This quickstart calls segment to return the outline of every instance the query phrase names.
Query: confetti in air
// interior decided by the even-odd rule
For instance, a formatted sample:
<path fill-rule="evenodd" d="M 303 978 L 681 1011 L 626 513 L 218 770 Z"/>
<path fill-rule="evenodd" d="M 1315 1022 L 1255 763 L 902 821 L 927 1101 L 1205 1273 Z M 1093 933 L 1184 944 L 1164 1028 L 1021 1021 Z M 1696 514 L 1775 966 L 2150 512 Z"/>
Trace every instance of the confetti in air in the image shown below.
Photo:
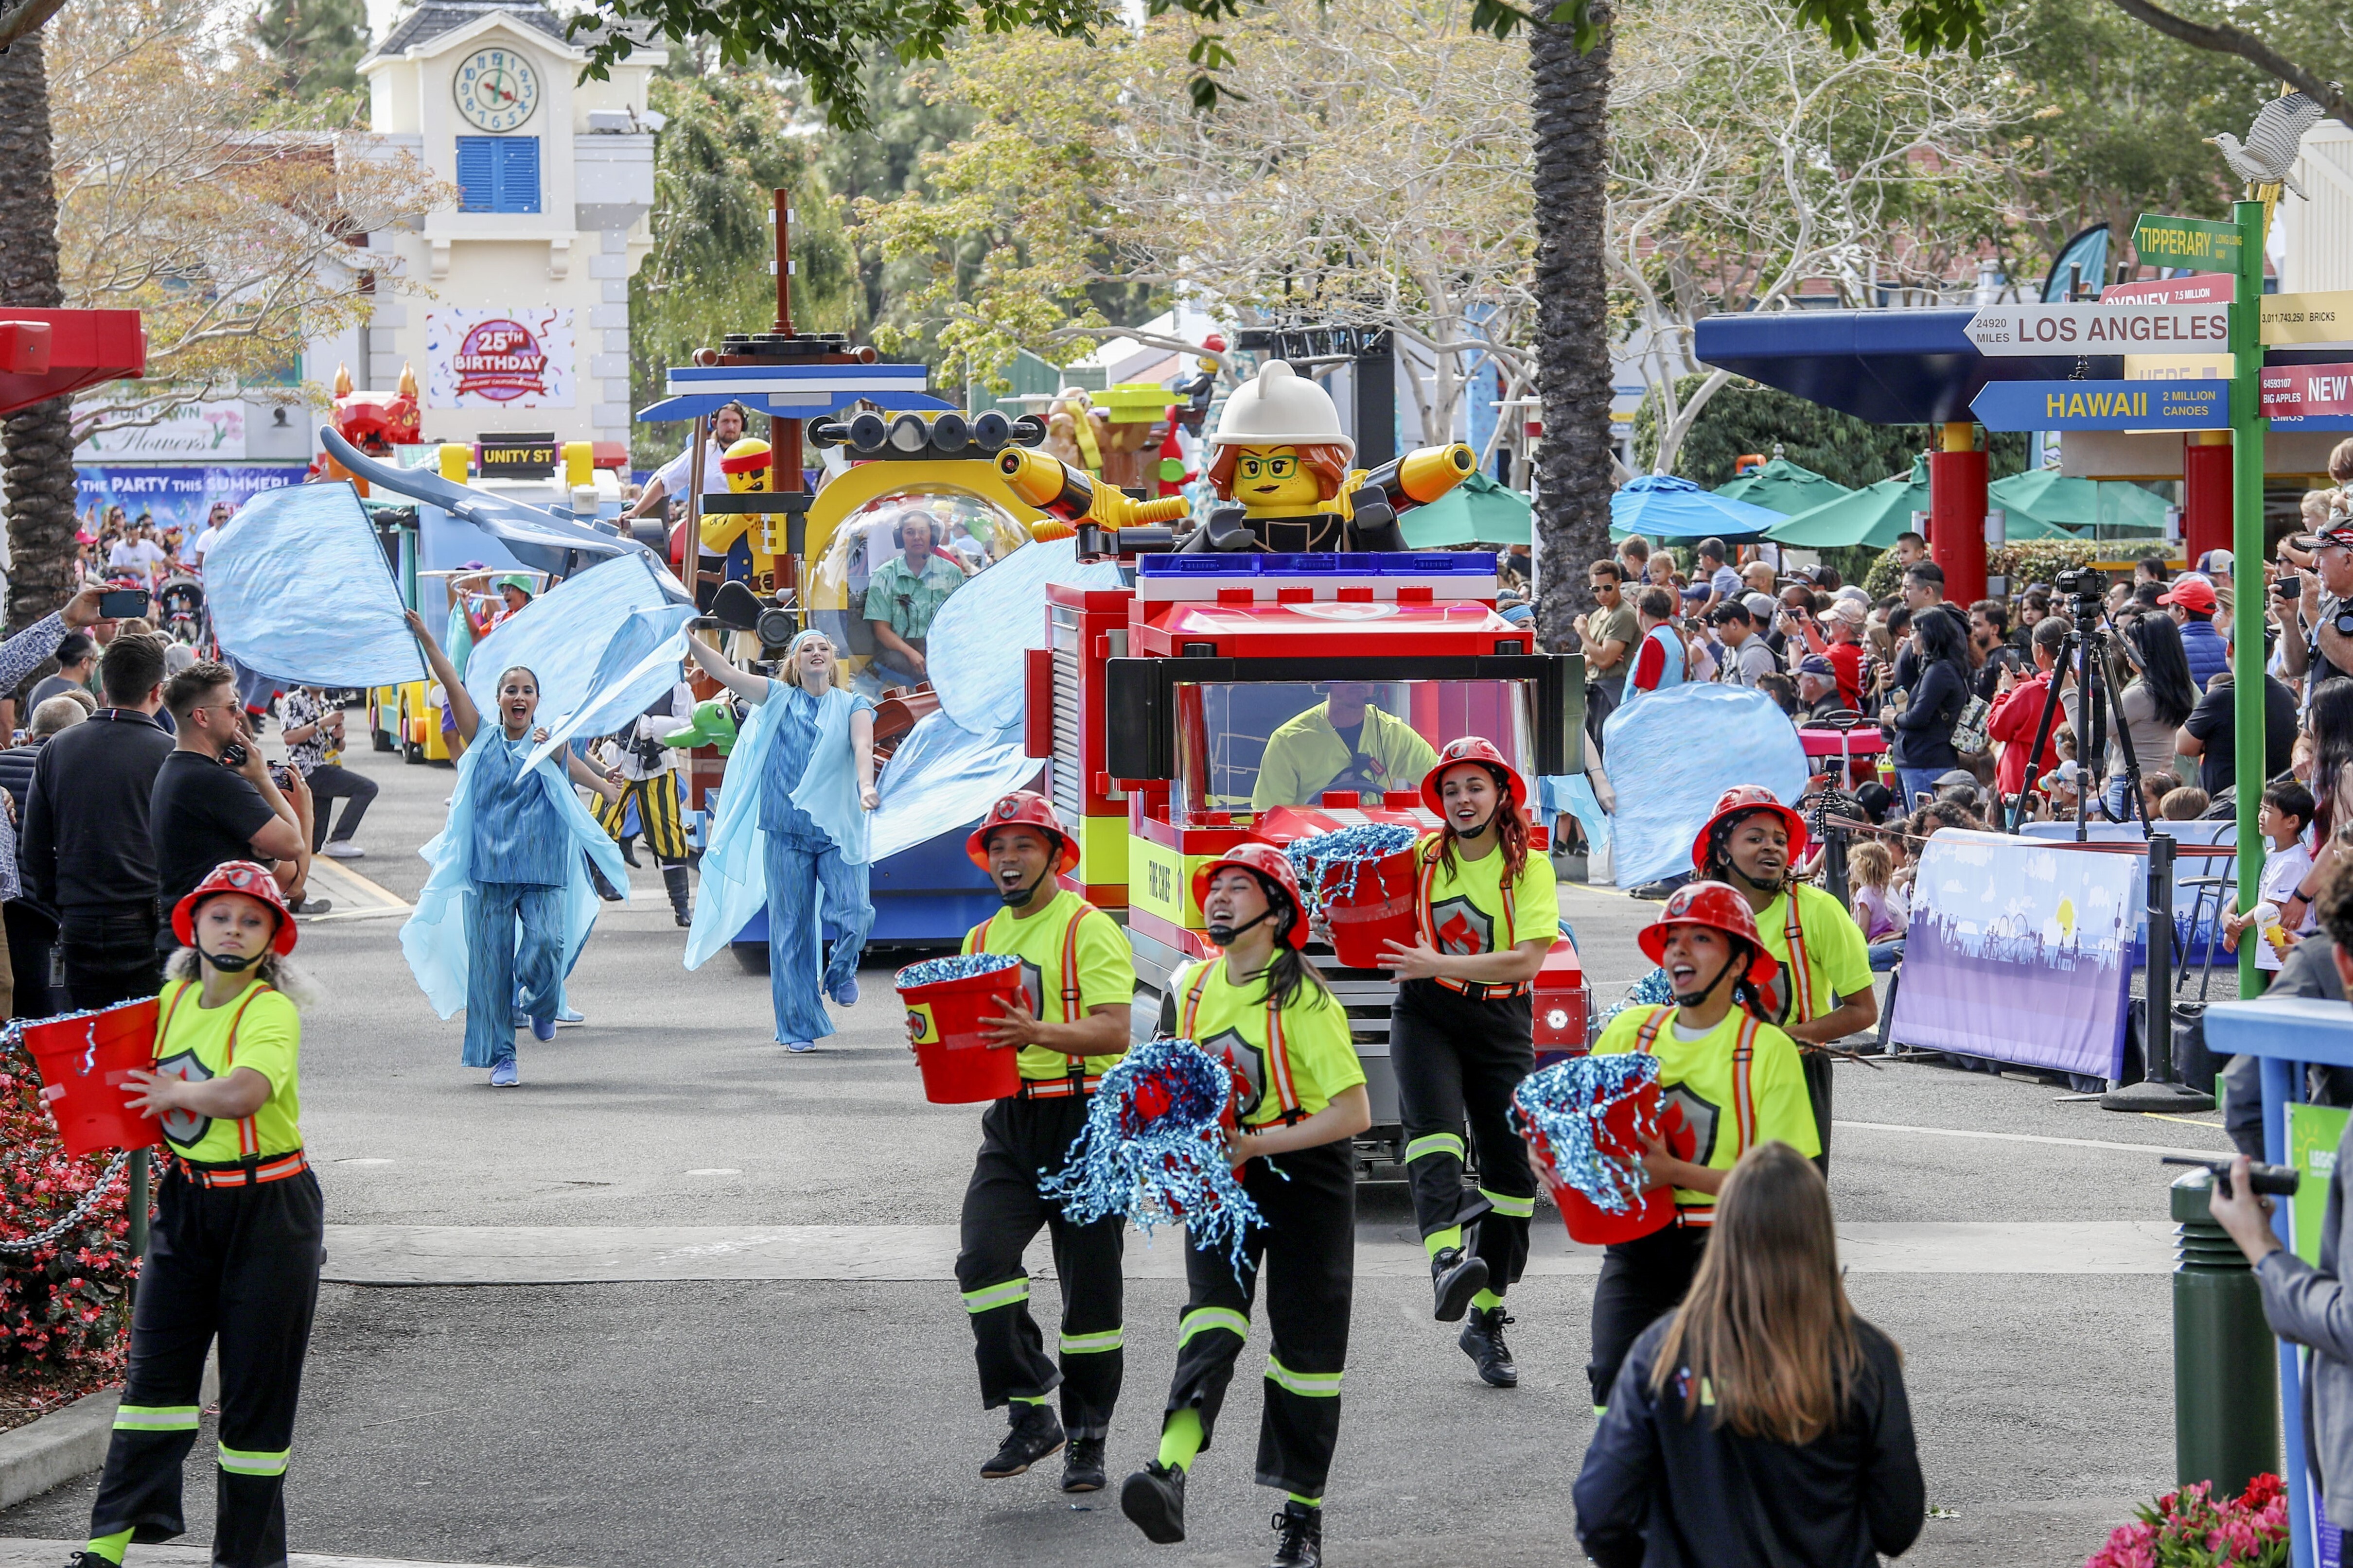
<path fill-rule="evenodd" d="M 1645 1052 L 1574 1058 L 1550 1066 L 1524 1079 L 1515 1089 L 1509 1121 L 1536 1152 L 1548 1161 L 1560 1184 L 1573 1189 L 1607 1212 L 1622 1215 L 1640 1202 L 1650 1181 L 1639 1162 L 1641 1139 L 1660 1134 L 1655 1114 L 1637 1111 L 1632 1126 L 1634 1145 L 1629 1150 L 1604 1123 L 1612 1111 L 1657 1080 L 1658 1060 Z"/>
<path fill-rule="evenodd" d="M 894 985 L 902 992 L 934 984 L 970 978 L 1016 966 L 1020 960 L 1014 954 L 984 952 L 923 961 L 900 969 L 894 976 Z"/>
<path fill-rule="evenodd" d="M 1293 841 L 1285 851 L 1311 907 L 1311 918 L 1321 918 L 1333 898 L 1353 898 L 1358 879 L 1366 868 L 1392 855 L 1411 847 L 1419 837 L 1415 827 L 1401 825 L 1361 824 Z"/>
<path fill-rule="evenodd" d="M 1071 1223 L 1082 1225 L 1121 1213 L 1148 1236 L 1156 1224 L 1185 1222 L 1191 1245 L 1205 1251 L 1222 1245 L 1238 1273 L 1243 1266 L 1242 1244 L 1248 1225 L 1264 1223 L 1229 1163 L 1222 1118 L 1235 1082 L 1232 1070 L 1189 1040 L 1162 1038 L 1136 1047 L 1104 1075 L 1062 1171 L 1041 1179 L 1040 1192 L 1060 1202 Z"/>

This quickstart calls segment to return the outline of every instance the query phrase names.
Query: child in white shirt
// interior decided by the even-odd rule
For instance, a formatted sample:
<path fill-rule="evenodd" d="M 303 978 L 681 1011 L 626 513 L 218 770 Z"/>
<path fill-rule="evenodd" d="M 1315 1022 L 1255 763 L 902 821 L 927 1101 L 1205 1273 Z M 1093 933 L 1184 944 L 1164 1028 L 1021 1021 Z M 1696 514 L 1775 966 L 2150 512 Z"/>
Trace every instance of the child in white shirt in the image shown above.
<path fill-rule="evenodd" d="M 2300 929 L 2291 933 L 2279 929 L 2280 912 L 2314 863 L 2312 854 L 2303 841 L 2315 810 L 2315 799 L 2306 786 L 2289 780 L 2265 788 L 2257 823 L 2269 846 L 2262 868 L 2256 906 L 2243 913 L 2226 910 L 2222 921 L 2225 950 L 2235 952 L 2241 934 L 2252 924 L 2265 937 L 2256 952 L 2256 968 L 2269 973 L 2280 970 L 2285 952 L 2316 927 L 2314 914 L 2307 909 Z"/>

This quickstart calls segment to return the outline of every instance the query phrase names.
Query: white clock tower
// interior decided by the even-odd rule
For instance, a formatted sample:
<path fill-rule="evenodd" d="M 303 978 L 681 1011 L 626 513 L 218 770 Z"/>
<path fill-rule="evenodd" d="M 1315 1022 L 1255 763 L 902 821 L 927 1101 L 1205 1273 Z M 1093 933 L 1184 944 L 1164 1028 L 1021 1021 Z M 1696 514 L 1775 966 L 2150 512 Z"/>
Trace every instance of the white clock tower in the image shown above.
<path fill-rule="evenodd" d="M 641 47 L 603 81 L 575 82 L 586 51 L 565 39 L 563 20 L 535 0 L 426 0 L 401 14 L 359 66 L 370 86 L 372 126 L 378 144 L 406 150 L 457 195 L 415 228 L 372 235 L 369 247 L 396 256 L 401 274 L 430 289 L 431 298 L 386 298 L 353 354 L 369 386 L 390 387 L 409 363 L 421 382 L 425 440 L 470 442 L 485 432 L 533 432 L 625 447 L 629 436 L 628 279 L 650 246 L 645 220 L 653 202 L 653 116 L 645 109 L 646 82 L 665 54 Z"/>

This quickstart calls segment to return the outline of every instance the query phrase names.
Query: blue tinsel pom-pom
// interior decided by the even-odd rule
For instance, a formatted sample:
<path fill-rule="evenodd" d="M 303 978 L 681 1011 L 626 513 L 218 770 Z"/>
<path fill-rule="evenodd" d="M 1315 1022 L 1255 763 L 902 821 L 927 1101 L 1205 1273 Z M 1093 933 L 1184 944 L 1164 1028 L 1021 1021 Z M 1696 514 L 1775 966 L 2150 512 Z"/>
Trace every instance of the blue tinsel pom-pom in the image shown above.
<path fill-rule="evenodd" d="M 1419 836 L 1414 827 L 1390 824 L 1361 824 L 1293 841 L 1285 851 L 1310 907 L 1310 918 L 1320 918 L 1333 896 L 1352 897 L 1361 873 L 1370 865 L 1412 847 Z"/>
<path fill-rule="evenodd" d="M 1635 1053 L 1573 1058 L 1548 1067 L 1523 1080 L 1514 1091 L 1510 1118 L 1514 1129 L 1534 1144 L 1540 1142 L 1558 1179 L 1609 1213 L 1623 1214 L 1640 1201 L 1650 1182 L 1635 1151 L 1633 1157 L 1602 1151 L 1596 1140 L 1609 1111 L 1658 1079 L 1658 1059 L 1646 1053 Z M 1655 1115 L 1643 1115 L 1634 1124 L 1637 1139 L 1659 1133 Z"/>
<path fill-rule="evenodd" d="M 1205 1250 L 1222 1245 L 1239 1273 L 1247 1226 L 1264 1222 L 1228 1163 L 1221 1120 L 1232 1085 L 1231 1071 L 1190 1040 L 1155 1039 L 1134 1048 L 1103 1076 L 1063 1169 L 1040 1180 L 1040 1192 L 1061 1204 L 1067 1218 L 1081 1226 L 1120 1213 L 1149 1236 L 1155 1225 L 1183 1221 L 1192 1246 Z"/>
<path fill-rule="evenodd" d="M 1004 953 L 983 952 L 923 961 L 901 968 L 894 976 L 894 986 L 902 992 L 928 984 L 968 978 L 1013 967 L 1020 962 L 1017 955 Z"/>

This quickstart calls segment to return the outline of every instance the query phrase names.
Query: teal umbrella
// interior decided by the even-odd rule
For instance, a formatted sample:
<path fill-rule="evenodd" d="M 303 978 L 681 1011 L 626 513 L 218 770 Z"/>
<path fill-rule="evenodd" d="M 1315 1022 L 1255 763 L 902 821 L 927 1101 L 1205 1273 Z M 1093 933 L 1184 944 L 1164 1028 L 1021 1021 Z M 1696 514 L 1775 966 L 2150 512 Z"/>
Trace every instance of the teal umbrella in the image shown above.
<path fill-rule="evenodd" d="M 1630 481 L 1611 495 L 1610 537 L 1620 540 L 1637 531 L 1655 541 L 1694 541 L 1715 536 L 1727 544 L 1746 543 L 1762 536 L 1782 519 L 1768 509 L 1711 493 L 1687 479 L 1648 474 Z"/>
<path fill-rule="evenodd" d="M 1713 493 L 1723 498 L 1736 500 L 1792 517 L 1854 493 L 1850 489 L 1776 454 L 1767 464 L 1717 489 Z"/>
<path fill-rule="evenodd" d="M 2128 481 L 2103 481 L 2063 477 L 2052 469 L 2035 469 L 1996 481 L 1988 488 L 1991 503 L 2006 510 L 2010 538 L 2088 536 L 2094 525 L 2153 533 L 2163 532 L 2167 502 L 2150 491 Z M 2021 531 L 2021 518 L 2039 525 L 2032 532 Z"/>
<path fill-rule="evenodd" d="M 1883 549 L 1892 546 L 1899 534 L 1913 527 L 1913 513 L 1930 510 L 1930 491 L 1926 457 L 1916 458 L 1909 474 L 1894 476 L 1789 518 L 1767 531 L 1767 537 L 1783 545 L 1817 549 L 1862 545 Z"/>
<path fill-rule="evenodd" d="M 1435 501 L 1403 511 L 1398 521 L 1409 547 L 1418 550 L 1470 545 L 1506 546 L 1532 544 L 1532 505 L 1529 498 L 1496 481 L 1482 470 L 1474 470 L 1451 490 Z"/>

